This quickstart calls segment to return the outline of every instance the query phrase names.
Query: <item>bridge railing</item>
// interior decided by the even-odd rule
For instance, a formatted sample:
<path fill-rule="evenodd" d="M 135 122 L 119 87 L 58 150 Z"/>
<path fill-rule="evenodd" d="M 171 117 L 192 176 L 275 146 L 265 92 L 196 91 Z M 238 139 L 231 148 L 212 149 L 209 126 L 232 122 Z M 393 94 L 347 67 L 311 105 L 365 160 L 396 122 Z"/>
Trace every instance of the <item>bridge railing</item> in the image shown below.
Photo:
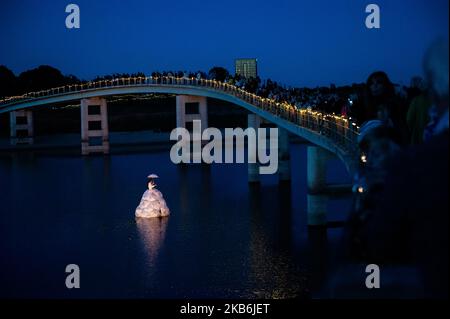
<path fill-rule="evenodd" d="M 328 114 L 308 109 L 300 109 L 286 102 L 278 102 L 272 99 L 260 97 L 231 84 L 209 79 L 166 76 L 159 77 L 138 77 L 107 79 L 92 82 L 68 85 L 60 87 L 28 93 L 23 95 L 10 97 L 0 100 L 0 106 L 7 104 L 12 104 L 26 101 L 54 96 L 105 88 L 151 85 L 192 86 L 209 88 L 232 95 L 258 108 L 271 113 L 283 119 L 328 138 L 338 146 L 346 151 L 352 153 L 357 151 L 357 139 L 359 127 L 348 118 L 332 114 Z"/>

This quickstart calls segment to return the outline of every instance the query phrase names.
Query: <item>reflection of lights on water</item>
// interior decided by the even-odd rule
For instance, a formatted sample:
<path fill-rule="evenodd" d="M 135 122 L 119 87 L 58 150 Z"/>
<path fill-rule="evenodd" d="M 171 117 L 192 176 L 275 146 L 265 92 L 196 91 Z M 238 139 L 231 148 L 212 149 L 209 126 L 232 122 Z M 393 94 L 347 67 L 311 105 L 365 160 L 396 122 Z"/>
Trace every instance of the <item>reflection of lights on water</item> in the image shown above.
<path fill-rule="evenodd" d="M 141 240 L 145 251 L 148 257 L 148 262 L 150 266 L 153 266 L 155 262 L 159 252 L 164 242 L 168 220 L 167 216 L 162 218 L 136 218 L 136 223 Z"/>

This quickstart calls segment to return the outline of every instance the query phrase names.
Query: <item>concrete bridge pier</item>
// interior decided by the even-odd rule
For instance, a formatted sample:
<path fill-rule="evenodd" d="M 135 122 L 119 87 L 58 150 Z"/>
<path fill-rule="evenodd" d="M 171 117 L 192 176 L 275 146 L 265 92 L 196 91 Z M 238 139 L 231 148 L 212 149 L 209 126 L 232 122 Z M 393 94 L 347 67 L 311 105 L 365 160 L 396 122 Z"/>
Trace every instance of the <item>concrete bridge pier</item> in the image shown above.
<path fill-rule="evenodd" d="M 34 129 L 33 120 L 33 115 L 31 110 L 19 110 L 10 112 L 10 142 L 12 145 L 23 144 L 33 144 Z"/>
<path fill-rule="evenodd" d="M 193 120 L 201 120 L 202 131 L 203 130 L 208 127 L 207 97 L 196 96 L 178 95 L 176 98 L 176 123 L 177 127 L 187 128 L 186 123 L 192 123 Z"/>
<path fill-rule="evenodd" d="M 107 112 L 107 104 L 106 99 L 98 97 L 94 97 L 92 98 L 82 99 L 80 107 L 81 115 L 81 145 L 82 155 L 88 155 L 91 153 L 98 153 L 109 154 L 109 134 Z M 95 139 L 99 139 L 96 143 Z"/>
<path fill-rule="evenodd" d="M 333 155 L 332 153 L 320 147 L 316 146 L 307 146 L 307 182 L 308 192 L 311 194 L 316 194 L 325 192 L 327 189 L 326 177 L 327 169 L 327 162 Z"/>
<path fill-rule="evenodd" d="M 177 95 L 176 98 L 176 124 L 178 128 L 185 128 L 192 133 L 197 130 L 193 124 L 195 120 L 200 120 L 201 133 L 208 127 L 208 117 L 207 98 L 200 96 Z M 204 145 L 209 141 L 203 141 L 201 134 L 195 133 L 191 137 L 191 151 L 190 158 L 193 163 L 201 163 L 201 148 L 195 147 L 198 145 Z M 201 143 L 194 143 L 200 139 Z"/>
<path fill-rule="evenodd" d="M 308 225 L 326 225 L 327 221 L 327 204 L 329 196 L 344 195 L 351 193 L 351 184 L 328 184 L 326 179 L 327 171 L 327 161 L 335 157 L 334 154 L 323 148 L 316 146 L 307 146 L 307 171 L 308 203 Z"/>
<path fill-rule="evenodd" d="M 259 171 L 260 164 L 258 161 L 257 152 L 257 150 L 255 154 L 249 154 L 248 161 L 248 182 L 251 183 L 259 183 L 260 181 L 259 174 L 260 176 Z M 256 133 L 256 140 L 258 140 L 258 128 L 260 127 L 262 120 L 258 115 L 254 114 L 248 114 L 248 127 L 251 128 L 255 129 Z M 250 163 L 251 161 L 256 163 Z"/>
<path fill-rule="evenodd" d="M 281 183 L 288 182 L 291 180 L 290 154 L 289 133 L 288 131 L 280 127 L 278 129 L 278 140 L 279 138 L 278 145 L 278 170 L 279 180 Z"/>
<path fill-rule="evenodd" d="M 315 195 L 307 194 L 307 220 L 308 226 L 323 226 L 327 224 L 327 219 L 328 197 L 325 195 Z"/>

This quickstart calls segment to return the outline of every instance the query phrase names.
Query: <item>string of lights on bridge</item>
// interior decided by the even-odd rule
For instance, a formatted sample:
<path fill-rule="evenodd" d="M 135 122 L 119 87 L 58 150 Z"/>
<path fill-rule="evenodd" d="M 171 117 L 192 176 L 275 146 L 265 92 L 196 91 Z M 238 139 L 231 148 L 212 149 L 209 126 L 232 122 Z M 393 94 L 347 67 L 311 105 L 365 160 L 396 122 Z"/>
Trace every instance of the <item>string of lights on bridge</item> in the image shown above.
<path fill-rule="evenodd" d="M 359 131 L 359 126 L 349 117 L 334 114 L 330 114 L 310 109 L 299 109 L 295 106 L 286 102 L 278 102 L 273 99 L 261 97 L 255 94 L 244 90 L 234 85 L 211 79 L 165 76 L 160 77 L 136 77 L 120 78 L 77 84 L 68 85 L 35 92 L 31 92 L 18 96 L 12 96 L 0 100 L 0 104 L 6 104 L 11 105 L 30 100 L 45 98 L 57 95 L 61 95 L 105 88 L 127 86 L 166 85 L 199 86 L 219 90 L 225 93 L 229 93 L 261 109 L 268 111 L 289 121 L 300 125 L 300 122 L 305 123 L 304 127 L 309 128 L 320 133 L 324 130 L 328 130 L 329 134 L 337 134 L 349 143 L 354 145 Z"/>

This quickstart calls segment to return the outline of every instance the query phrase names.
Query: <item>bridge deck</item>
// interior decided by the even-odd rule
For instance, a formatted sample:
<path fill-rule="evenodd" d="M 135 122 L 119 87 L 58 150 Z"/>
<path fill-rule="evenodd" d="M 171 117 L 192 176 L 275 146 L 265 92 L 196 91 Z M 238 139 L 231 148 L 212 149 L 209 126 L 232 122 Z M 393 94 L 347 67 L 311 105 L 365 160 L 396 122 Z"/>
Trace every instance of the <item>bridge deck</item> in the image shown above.
<path fill-rule="evenodd" d="M 328 114 L 306 109 L 299 109 L 288 103 L 261 97 L 230 84 L 211 80 L 191 78 L 161 77 L 157 78 L 151 77 L 138 77 L 136 78 L 125 78 L 78 84 L 55 88 L 37 92 L 31 92 L 23 95 L 0 100 L 0 114 L 8 112 L 50 104 L 73 101 L 92 97 L 128 94 L 163 93 L 181 95 L 193 95 L 209 97 L 228 101 L 244 108 L 254 113 L 284 129 L 330 151 L 338 156 L 345 164 L 349 172 L 353 172 L 355 168 L 357 159 L 357 146 L 356 142 L 359 128 L 347 118 L 332 114 Z"/>

